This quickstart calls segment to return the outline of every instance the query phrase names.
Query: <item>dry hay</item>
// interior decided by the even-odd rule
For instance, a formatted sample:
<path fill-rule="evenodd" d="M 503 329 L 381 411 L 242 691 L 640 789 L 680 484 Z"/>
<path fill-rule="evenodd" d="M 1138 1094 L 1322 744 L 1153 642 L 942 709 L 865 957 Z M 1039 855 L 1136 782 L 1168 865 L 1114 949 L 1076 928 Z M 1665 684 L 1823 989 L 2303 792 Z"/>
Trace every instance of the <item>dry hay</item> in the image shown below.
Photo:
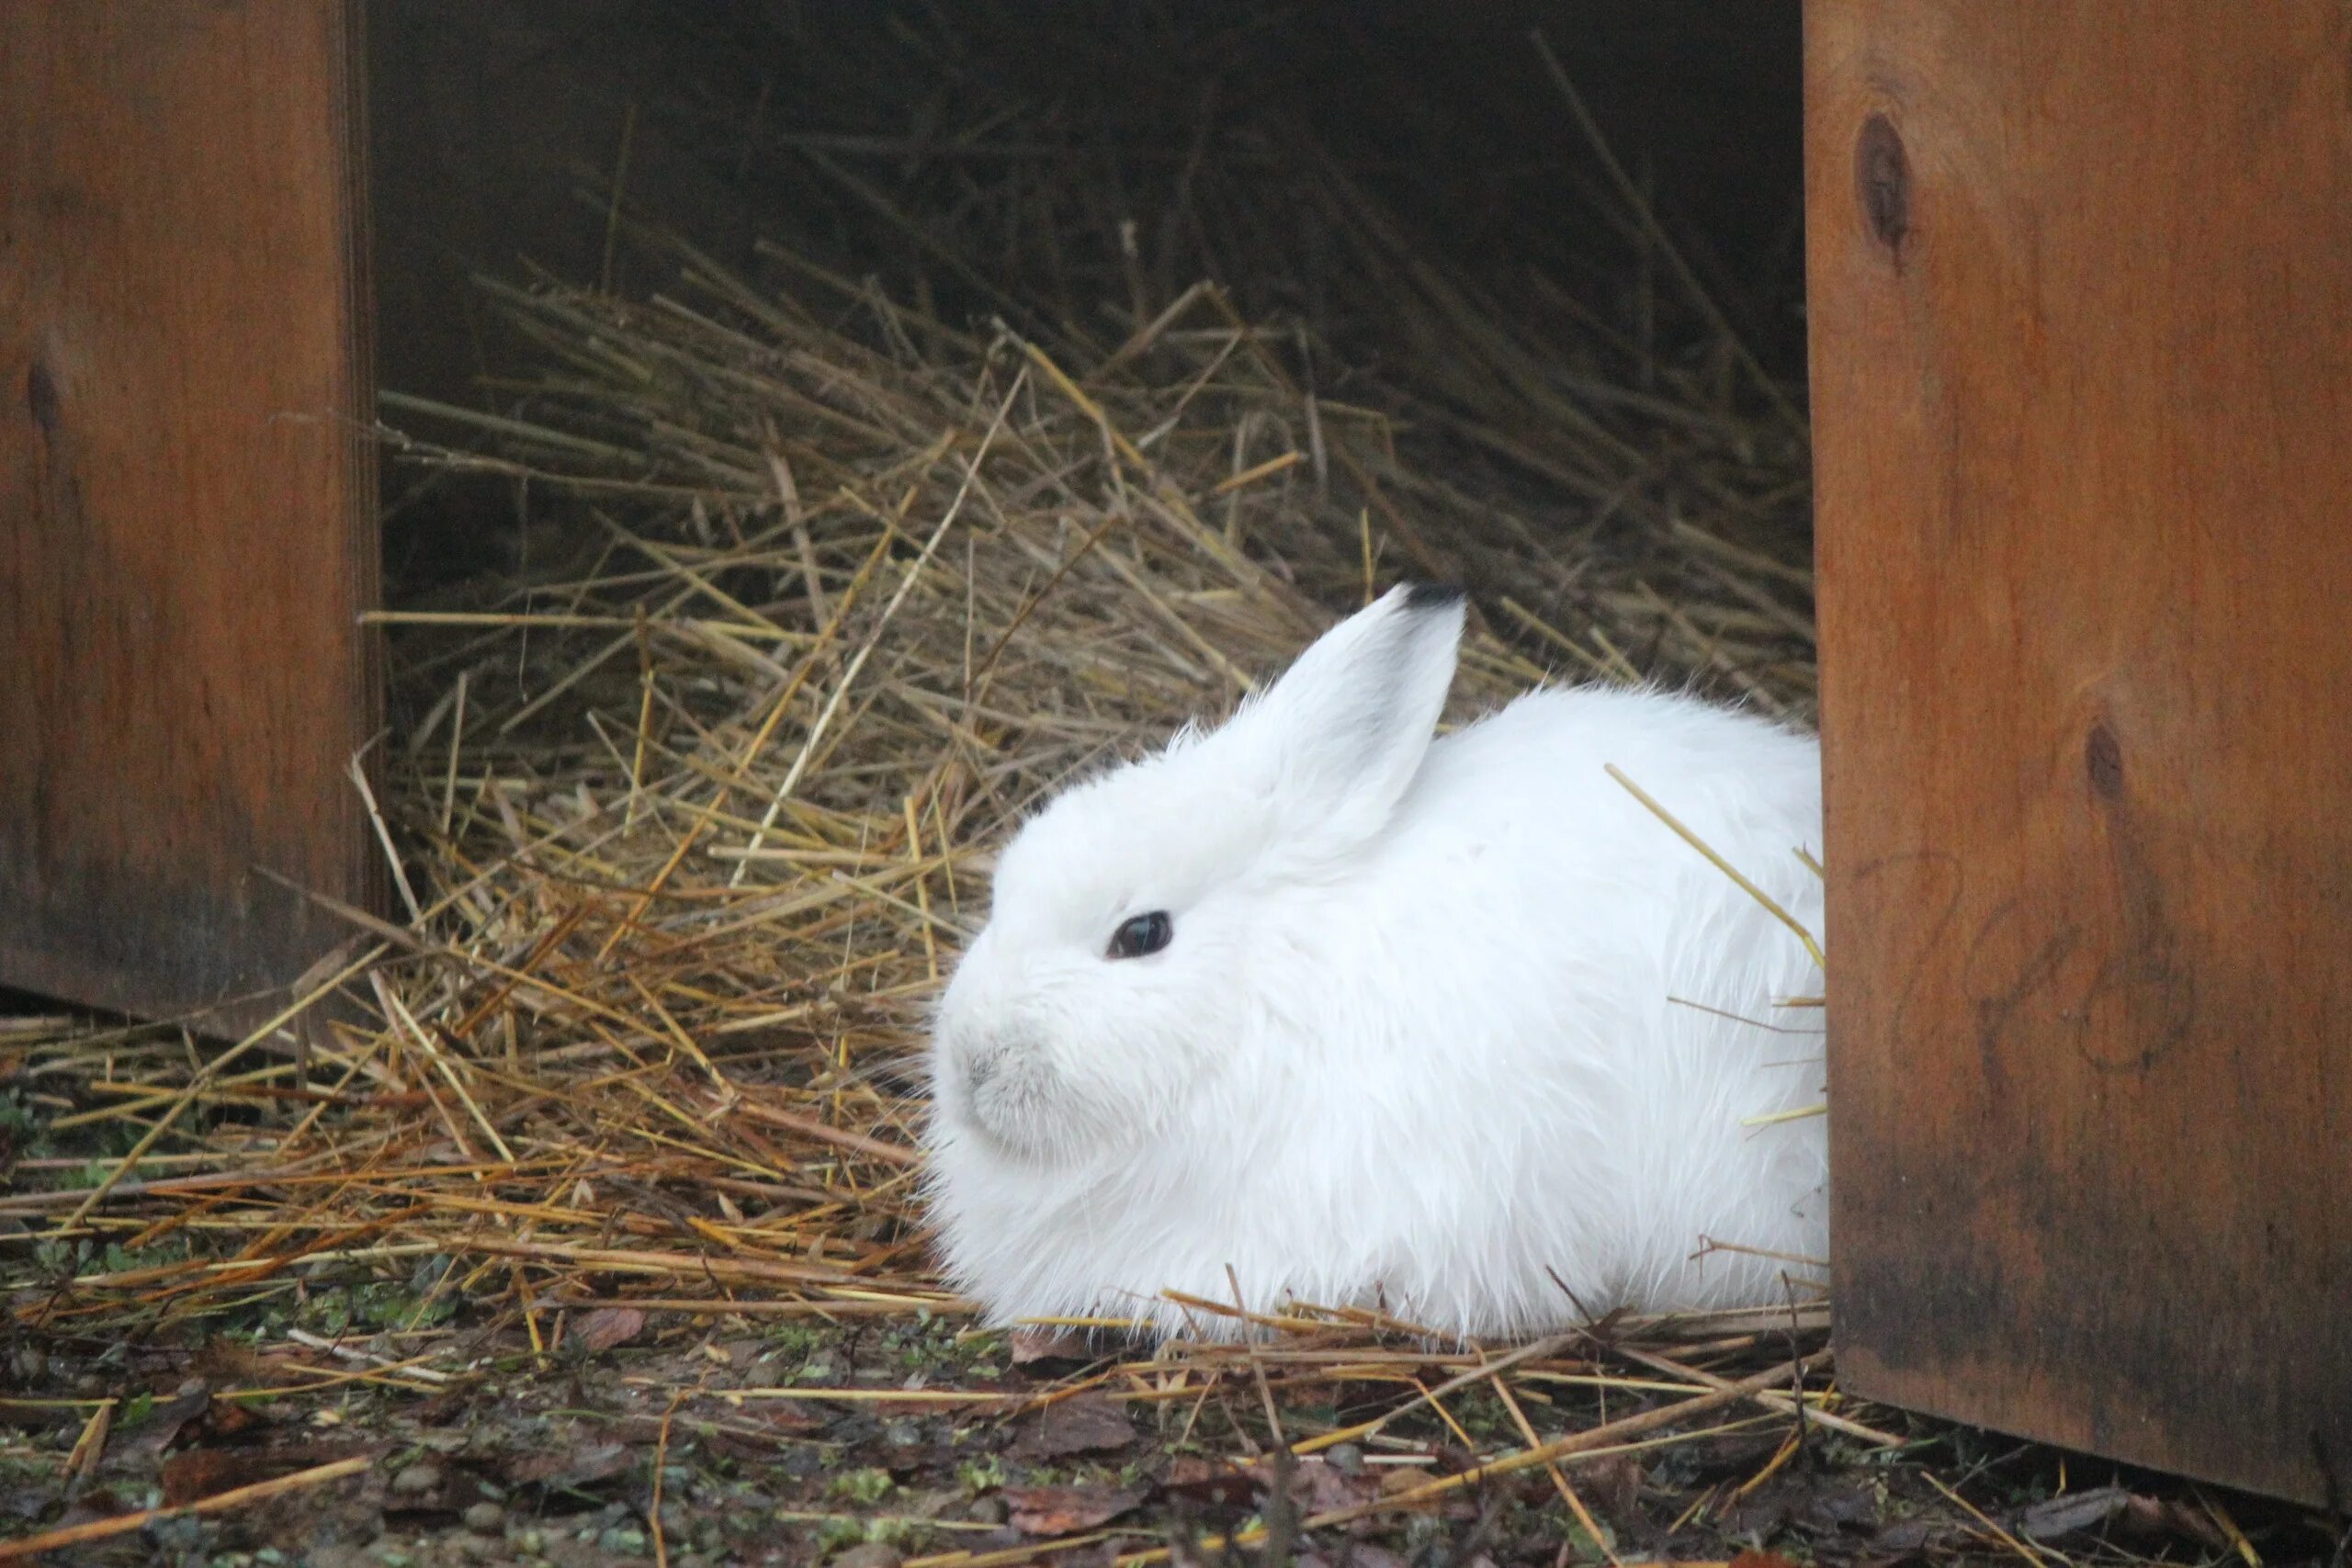
<path fill-rule="evenodd" d="M 675 287 L 641 304 L 554 285 L 499 297 L 542 357 L 495 415 L 387 398 L 398 449 L 438 474 L 504 477 L 544 528 L 526 564 L 389 612 L 401 724 L 377 759 L 380 827 L 401 852 L 393 922 L 348 910 L 355 941 L 268 1029 L 207 1055 L 173 1030 L 19 1031 L 19 1081 L 51 1099 L 50 1135 L 96 1125 L 135 1140 L 74 1185 L 73 1159 L 28 1160 L 0 1213 L 40 1260 L 11 1301 L 17 1326 L 54 1335 L 144 1334 L 197 1316 L 247 1323 L 335 1282 L 390 1281 L 401 1321 L 361 1344 L 289 1334 L 268 1347 L 281 1374 L 446 1391 L 504 1337 L 548 1352 L 598 1307 L 769 1319 L 956 1318 L 967 1310 L 930 1274 L 913 1187 L 923 1010 L 981 907 L 989 852 L 1023 811 L 1072 773 L 1229 705 L 1336 615 L 1399 574 L 1458 576 L 1479 590 L 1458 700 L 1479 708 L 1562 667 L 1589 678 L 1690 680 L 1803 716 L 1813 692 L 1804 572 L 1784 513 L 1802 502 L 1801 457 L 1758 472 L 1758 425 L 1715 362 L 1642 394 L 1551 377 L 1539 333 L 1512 331 L 1363 209 L 1343 231 L 1385 266 L 1355 269 L 1403 329 L 1449 346 L 1453 379 L 1312 391 L 1322 350 L 1306 323 L 1251 324 L 1209 283 L 1129 314 L 1119 335 L 961 326 L 778 249 L 776 286 L 754 288 L 671 236 L 637 233 L 674 265 Z M 1481 1463 L 1357 1509 L 1411 1508 L 1509 1471 L 1543 1466 L 1581 1514 L 1560 1458 L 1661 1441 L 1659 1428 L 1790 1427 L 1793 1386 L 1827 1365 L 1818 1304 L 1781 1313 L 1614 1325 L 1494 1356 L 1364 1312 L 1301 1308 L 1240 1348 L 1182 1342 L 1109 1359 L 1045 1392 L 906 1393 L 1004 1414 L 1090 1389 L 1181 1410 L 1237 1453 L 1263 1446 L 1262 1417 L 1302 1454 L 1351 1439 L 1394 1459 L 1426 1446 L 1388 1433 L 1401 1409 L 1321 1429 L 1285 1411 L 1313 1389 L 1385 1382 L 1412 1409 L 1479 1383 L 1501 1392 L 1522 1442 L 1467 1446 Z M 1471 493 L 1429 466 L 1470 446 L 1511 457 L 1519 479 Z M 1813 1418 L 1870 1443 L 1889 1440 L 1813 1392 Z M 1703 522 L 1673 499 L 1695 487 L 1725 502 Z M 796 1400 L 873 1397 L 873 1388 L 793 1387 Z"/>

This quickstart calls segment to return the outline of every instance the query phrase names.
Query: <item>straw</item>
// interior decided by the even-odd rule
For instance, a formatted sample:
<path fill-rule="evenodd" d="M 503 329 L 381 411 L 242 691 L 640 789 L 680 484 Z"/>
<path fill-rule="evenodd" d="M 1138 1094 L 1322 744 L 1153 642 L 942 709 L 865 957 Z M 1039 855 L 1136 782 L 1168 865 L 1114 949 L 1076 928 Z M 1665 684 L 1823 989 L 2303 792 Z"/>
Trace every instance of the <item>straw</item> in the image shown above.
<path fill-rule="evenodd" d="M 984 912 L 991 857 L 1027 811 L 1073 777 L 1227 709 L 1385 580 L 1433 571 L 1467 582 L 1476 608 L 1451 718 L 1507 701 L 1548 672 L 1685 682 L 1803 720 L 1814 703 L 1801 448 L 1780 405 L 1696 367 L 1728 354 L 1721 311 L 1693 310 L 1690 360 L 1611 327 L 1591 305 L 1508 310 L 1322 150 L 1302 142 L 1277 201 L 1210 154 L 1169 163 L 1171 239 L 1129 265 L 1072 240 L 1058 285 L 990 260 L 974 201 L 934 212 L 861 172 L 854 147 L 797 148 L 901 286 L 862 280 L 807 247 L 768 245 L 756 280 L 639 219 L 616 190 L 591 194 L 612 239 L 667 281 L 643 300 L 554 284 L 486 288 L 529 356 L 503 369 L 492 409 L 392 396 L 385 441 L 410 471 L 526 482 L 537 526 L 529 561 L 409 593 L 372 619 L 390 638 L 394 728 L 364 805 L 401 894 L 396 919 L 306 894 L 368 942 L 243 1042 L 205 1059 L 168 1029 L 6 1025 L 9 1054 L 73 1117 L 127 1131 L 132 1147 L 86 1192 L 29 1165 L 0 1210 L 45 1238 L 122 1245 L 134 1266 L 90 1267 L 8 1303 L 22 1332 L 133 1335 L 425 1268 L 451 1322 L 379 1347 L 283 1342 L 313 1378 L 458 1392 L 471 1385 L 459 1335 L 499 1334 L 544 1355 L 577 1313 L 618 1304 L 679 1318 L 963 1324 L 972 1311 L 933 1273 L 919 1192 L 924 1029 L 937 988 Z M 1244 1345 L 1177 1340 L 1035 1391 L 787 1387 L 730 1394 L 852 1404 L 888 1399 L 1012 1416 L 1082 1392 L 1176 1413 L 1217 1450 L 1433 1457 L 1467 1400 L 1494 1399 L 1516 1435 L 1442 1483 L 1303 1523 L 1316 1529 L 1535 1470 L 1555 1505 L 1585 1516 L 1568 1460 L 1679 1437 L 1696 1418 L 1747 1405 L 1780 1430 L 1803 1418 L 1866 1443 L 1894 1440 L 1821 1393 L 1823 1309 L 1634 1320 L 1513 1348 L 1467 1349 L 1369 1309 L 1177 1302 L 1257 1331 Z M 1183 234 L 1281 236 L 1265 203 L 1311 209 L 1334 257 L 1329 320 L 1256 314 Z M 1073 164 L 1040 130 L 1035 159 L 963 160 L 970 179 L 1035 180 Z M 1333 338 L 1350 321 L 1383 323 L 1383 374 L 1344 372 Z M 1317 1425 L 1301 1402 L 1345 1384 L 1394 1391 L 1381 1409 Z M 703 1392 L 670 1385 L 661 1439 Z M 988 313 L 952 317 L 938 292 L 962 286 Z M 299 1031 L 333 1072 L 292 1072 Z M 311 1485 L 352 1471 L 329 1465 L 270 1486 Z"/>

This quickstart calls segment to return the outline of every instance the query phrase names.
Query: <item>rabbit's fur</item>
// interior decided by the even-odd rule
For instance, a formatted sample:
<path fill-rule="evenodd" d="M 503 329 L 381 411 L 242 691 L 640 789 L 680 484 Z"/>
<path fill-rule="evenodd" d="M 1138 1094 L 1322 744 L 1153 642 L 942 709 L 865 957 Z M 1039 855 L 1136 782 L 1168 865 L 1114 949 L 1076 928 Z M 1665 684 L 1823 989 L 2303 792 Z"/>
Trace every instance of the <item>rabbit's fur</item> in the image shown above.
<path fill-rule="evenodd" d="M 1797 937 L 1604 773 L 1612 762 L 1813 931 L 1820 930 L 1821 886 L 1796 852 L 1818 850 L 1822 813 L 1816 742 L 1755 716 L 1653 691 L 1545 689 L 1434 742 L 1464 620 L 1458 592 L 1402 586 L 1335 627 L 1227 723 L 1067 790 L 1021 829 L 999 860 L 989 920 L 958 964 L 935 1022 L 927 1190 L 949 1278 L 996 1319 L 1097 1314 L 1231 1334 L 1235 1320 L 1186 1312 L 1163 1289 L 1263 1312 L 1288 1301 L 1372 1307 L 1450 1337 L 1526 1335 L 1606 1312 L 1778 1303 L 1826 1249 L 1824 1119 L 1742 1123 L 1820 1100 L 1819 1012 L 1776 1006 L 1824 983 Z M 1169 915 L 1168 945 L 1137 957 L 1111 953 L 1122 922 L 1154 910 Z"/>

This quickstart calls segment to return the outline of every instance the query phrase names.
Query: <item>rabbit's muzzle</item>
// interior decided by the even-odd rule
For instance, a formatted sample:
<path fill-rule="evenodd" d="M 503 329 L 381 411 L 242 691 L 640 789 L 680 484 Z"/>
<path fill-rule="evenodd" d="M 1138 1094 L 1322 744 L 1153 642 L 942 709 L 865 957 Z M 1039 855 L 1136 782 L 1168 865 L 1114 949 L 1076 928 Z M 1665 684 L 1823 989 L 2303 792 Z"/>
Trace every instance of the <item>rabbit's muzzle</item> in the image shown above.
<path fill-rule="evenodd" d="M 944 1086 L 950 1113 L 996 1142 L 1014 1150 L 1033 1150 L 1052 1089 L 1038 1042 L 1011 1033 L 975 1034 L 957 1031 L 943 1041 L 947 1071 Z"/>

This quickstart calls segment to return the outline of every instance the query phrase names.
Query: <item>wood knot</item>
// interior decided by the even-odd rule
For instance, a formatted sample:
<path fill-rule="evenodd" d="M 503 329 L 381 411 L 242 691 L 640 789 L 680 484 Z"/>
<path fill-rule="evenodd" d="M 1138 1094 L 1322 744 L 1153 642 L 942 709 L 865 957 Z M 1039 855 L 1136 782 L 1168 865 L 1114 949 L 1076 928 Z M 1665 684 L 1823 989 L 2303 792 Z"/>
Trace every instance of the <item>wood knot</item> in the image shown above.
<path fill-rule="evenodd" d="M 2123 787 L 2123 760 L 2120 743 L 2113 732 L 2105 723 L 2094 724 L 2088 735 L 2085 747 L 2086 773 L 2094 793 L 2103 799 L 2113 800 L 2120 797 Z"/>
<path fill-rule="evenodd" d="M 1856 149 L 1856 186 L 1858 201 L 1871 235 L 1898 258 L 1910 231 L 1909 204 L 1910 177 L 1907 154 L 1898 131 L 1883 114 L 1874 113 L 1862 124 Z"/>
<path fill-rule="evenodd" d="M 33 359 L 27 376 L 26 398 L 30 417 L 46 439 L 54 434 L 61 417 L 61 399 L 56 380 L 45 358 L 37 356 Z"/>

